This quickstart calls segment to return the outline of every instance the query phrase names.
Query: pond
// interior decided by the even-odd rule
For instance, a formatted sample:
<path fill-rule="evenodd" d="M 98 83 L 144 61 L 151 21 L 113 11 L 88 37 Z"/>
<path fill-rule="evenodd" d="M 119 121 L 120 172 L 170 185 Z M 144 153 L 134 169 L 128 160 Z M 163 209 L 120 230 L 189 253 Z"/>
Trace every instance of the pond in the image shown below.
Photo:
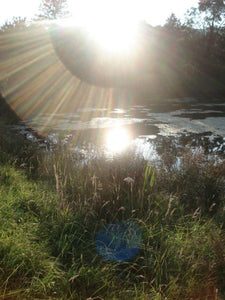
<path fill-rule="evenodd" d="M 68 144 L 73 150 L 80 151 L 89 155 L 94 155 L 96 149 L 101 149 L 109 156 L 134 148 L 146 158 L 153 158 L 157 159 L 162 153 L 170 151 L 176 151 L 189 145 L 194 149 L 201 147 L 209 154 L 212 153 L 223 155 L 225 154 L 225 102 L 221 99 L 212 99 L 182 98 L 180 99 L 169 99 L 159 102 L 126 106 L 118 105 L 110 109 L 103 107 L 88 107 L 76 109 L 76 111 L 56 114 L 46 113 L 42 113 L 20 125 L 19 130 L 30 139 L 33 139 L 32 133 L 26 130 L 26 127 L 30 127 L 36 131 L 44 134 L 49 143 L 53 145 L 61 141 Z"/>

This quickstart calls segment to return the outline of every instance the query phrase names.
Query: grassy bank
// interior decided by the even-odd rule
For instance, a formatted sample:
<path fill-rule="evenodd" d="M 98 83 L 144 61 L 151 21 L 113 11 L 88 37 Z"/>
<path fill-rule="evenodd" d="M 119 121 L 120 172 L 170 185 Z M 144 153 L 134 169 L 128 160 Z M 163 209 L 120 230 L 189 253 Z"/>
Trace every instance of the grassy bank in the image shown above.
<path fill-rule="evenodd" d="M 4 299 L 163 299 L 215 299 L 223 299 L 225 288 L 224 282 L 225 274 L 224 189 L 224 179 L 225 169 L 224 162 L 209 161 L 200 153 L 185 152 L 181 158 L 179 167 L 163 159 L 157 167 L 132 153 L 116 157 L 112 162 L 102 158 L 80 163 L 80 158 L 63 148 L 50 152 L 44 153 L 29 144 L 20 144 L 20 152 L 16 151 L 13 145 L 13 136 L 6 138 L 3 128 L 1 132 L 0 195 L 0 284 L 0 297 Z M 102 237 L 104 230 L 111 237 L 113 230 L 119 233 L 112 249 L 106 237 Z M 99 242 L 105 241 L 104 247 L 99 247 Z M 119 227 L 124 229 L 121 237 Z M 132 250 L 136 250 L 133 255 L 128 255 Z M 121 256 L 116 256 L 118 248 Z M 122 258 L 125 252 L 127 259 Z"/>

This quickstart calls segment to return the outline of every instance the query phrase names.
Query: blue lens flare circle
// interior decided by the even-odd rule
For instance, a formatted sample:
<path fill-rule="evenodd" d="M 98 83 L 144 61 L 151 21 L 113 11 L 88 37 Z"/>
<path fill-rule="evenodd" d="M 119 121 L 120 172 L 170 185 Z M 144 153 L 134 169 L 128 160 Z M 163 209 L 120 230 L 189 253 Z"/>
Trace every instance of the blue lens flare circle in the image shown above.
<path fill-rule="evenodd" d="M 117 262 L 124 261 L 128 260 L 135 256 L 139 250 L 141 246 L 141 234 L 139 229 L 137 225 L 133 222 L 124 221 L 110 224 L 105 227 L 99 231 L 96 237 L 95 244 L 97 251 L 102 257 L 108 260 Z"/>

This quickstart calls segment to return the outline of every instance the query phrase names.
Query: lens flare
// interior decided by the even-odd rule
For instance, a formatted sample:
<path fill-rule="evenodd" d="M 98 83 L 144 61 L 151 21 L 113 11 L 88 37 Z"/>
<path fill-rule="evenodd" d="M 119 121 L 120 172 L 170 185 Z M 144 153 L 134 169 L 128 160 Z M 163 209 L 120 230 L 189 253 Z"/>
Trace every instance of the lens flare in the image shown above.
<path fill-rule="evenodd" d="M 101 230 L 97 235 L 95 243 L 96 248 L 98 253 L 104 258 L 108 260 L 120 262 L 118 261 L 125 261 L 130 259 L 135 256 L 138 252 L 141 246 L 141 234 L 139 228 L 134 222 L 124 221 L 121 222 L 110 224 Z"/>

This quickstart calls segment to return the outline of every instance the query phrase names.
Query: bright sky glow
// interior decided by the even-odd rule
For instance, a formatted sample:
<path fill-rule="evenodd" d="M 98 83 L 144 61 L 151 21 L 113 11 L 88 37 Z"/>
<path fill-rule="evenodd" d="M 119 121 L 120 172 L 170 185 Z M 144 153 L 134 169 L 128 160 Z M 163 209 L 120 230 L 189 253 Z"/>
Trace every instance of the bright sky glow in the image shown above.
<path fill-rule="evenodd" d="M 136 40 L 137 24 L 132 22 L 128 22 L 124 23 L 122 20 L 118 20 L 115 25 L 113 21 L 108 19 L 105 23 L 97 22 L 89 23 L 89 27 L 90 33 L 93 37 L 104 50 L 106 52 L 121 54 L 129 54 L 130 50 L 134 48 Z M 102 26 L 103 23 L 106 26 Z"/>
<path fill-rule="evenodd" d="M 0 18 L 0 24 L 4 23 L 7 20 L 11 20 L 14 16 L 16 17 L 20 16 L 21 17 L 26 17 L 30 18 L 35 16 L 35 14 L 37 14 L 40 3 L 40 1 L 38 0 L 23 0 L 17 1 L 19 0 L 0 0 L 0 9 L 1 13 Z"/>
<path fill-rule="evenodd" d="M 126 0 L 122 1 L 116 0 L 109 1 L 97 0 L 69 0 L 70 4 L 75 15 L 79 16 L 84 14 L 89 17 L 104 15 L 105 18 L 114 15 L 114 22 L 116 23 L 119 16 L 123 16 L 126 15 L 126 19 L 132 18 L 136 19 L 140 18 L 145 20 L 152 25 L 164 24 L 169 15 L 174 12 L 180 19 L 189 7 L 197 6 L 198 0 L 187 0 L 183 1 L 179 0 L 164 0 L 160 1 L 142 0 Z M 0 0 L 0 12 L 1 10 L 0 24 L 4 23 L 7 19 L 10 20 L 14 16 L 19 16 L 31 18 L 38 13 L 38 8 L 40 4 L 40 0 Z"/>
<path fill-rule="evenodd" d="M 109 1 L 101 0 L 85 0 L 78 2 L 70 0 L 69 3 L 70 11 L 72 15 L 71 22 L 86 28 L 94 40 L 107 52 L 119 54 L 130 54 L 136 44 L 136 35 L 138 27 L 138 23 L 141 19 L 141 13 L 140 6 L 137 1 L 127 0 L 120 1 L 120 0 Z"/>

